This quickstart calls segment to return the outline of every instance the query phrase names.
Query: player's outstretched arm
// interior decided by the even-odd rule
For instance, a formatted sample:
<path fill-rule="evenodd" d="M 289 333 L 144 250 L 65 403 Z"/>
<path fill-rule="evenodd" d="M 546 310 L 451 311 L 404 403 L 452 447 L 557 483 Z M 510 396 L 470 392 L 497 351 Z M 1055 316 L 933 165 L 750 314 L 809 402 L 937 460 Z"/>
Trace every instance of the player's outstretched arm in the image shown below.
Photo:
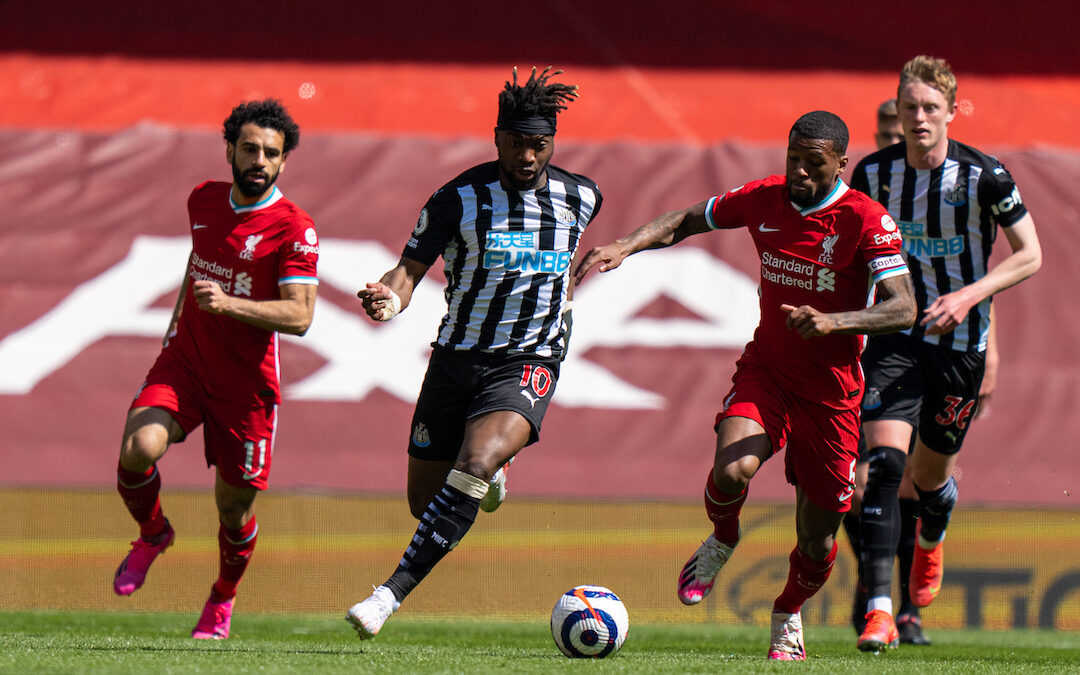
<path fill-rule="evenodd" d="M 796 306 L 785 304 L 780 309 L 787 313 L 787 326 L 805 338 L 834 334 L 878 334 L 894 332 L 912 326 L 916 316 L 916 303 L 910 275 L 905 274 L 882 279 L 876 285 L 878 295 L 883 299 L 870 307 L 855 311 L 832 313 L 823 313 L 808 305 Z"/>
<path fill-rule="evenodd" d="M 251 300 L 226 294 L 216 282 L 208 280 L 196 280 L 192 288 L 199 309 L 215 314 L 222 314 L 266 330 L 297 335 L 304 335 L 310 326 L 313 317 L 317 288 L 315 284 L 284 284 L 279 286 L 281 299 L 269 300 Z"/>
<path fill-rule="evenodd" d="M 938 297 L 926 310 L 920 325 L 927 326 L 927 334 L 938 335 L 952 331 L 967 317 L 972 307 L 985 299 L 1022 281 L 1035 273 L 1041 266 L 1041 248 L 1031 214 L 1027 214 L 1012 226 L 1002 228 L 1012 250 L 1011 254 L 990 270 L 979 280 L 955 291 Z"/>
<path fill-rule="evenodd" d="M 643 250 L 670 246 L 691 235 L 710 230 L 704 214 L 706 202 L 702 202 L 689 208 L 666 213 L 638 228 L 629 234 L 609 244 L 591 249 L 581 260 L 574 270 L 575 284 L 580 283 L 594 265 L 601 272 L 606 272 L 618 267 L 626 257 Z"/>
<path fill-rule="evenodd" d="M 358 291 L 357 296 L 361 301 L 365 311 L 371 319 L 379 321 L 388 321 L 406 308 L 410 303 L 413 290 L 427 272 L 429 266 L 403 256 L 396 267 L 386 272 L 378 282 L 368 283 L 364 289 Z"/>

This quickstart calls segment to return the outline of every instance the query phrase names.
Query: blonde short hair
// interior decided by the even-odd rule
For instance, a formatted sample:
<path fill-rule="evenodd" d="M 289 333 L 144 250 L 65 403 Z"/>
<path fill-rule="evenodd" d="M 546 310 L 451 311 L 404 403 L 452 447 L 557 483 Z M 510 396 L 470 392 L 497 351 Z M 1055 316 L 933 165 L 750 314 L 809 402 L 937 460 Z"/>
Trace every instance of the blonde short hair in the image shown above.
<path fill-rule="evenodd" d="M 942 93 L 947 100 L 950 106 L 955 104 L 957 88 L 957 81 L 946 60 L 925 55 L 919 55 L 905 63 L 901 71 L 898 89 L 898 93 L 909 83 L 913 81 L 921 81 Z"/>

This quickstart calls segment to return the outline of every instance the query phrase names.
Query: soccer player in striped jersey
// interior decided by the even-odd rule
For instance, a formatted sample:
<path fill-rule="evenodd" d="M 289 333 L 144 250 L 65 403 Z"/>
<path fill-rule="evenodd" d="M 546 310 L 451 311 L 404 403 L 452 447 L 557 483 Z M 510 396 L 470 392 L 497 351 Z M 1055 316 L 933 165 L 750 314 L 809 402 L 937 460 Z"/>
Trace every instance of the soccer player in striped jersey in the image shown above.
<path fill-rule="evenodd" d="M 840 178 L 847 165 L 848 130 L 842 119 L 831 113 L 817 110 L 798 118 L 789 134 L 785 174 L 754 181 L 688 208 L 664 214 L 617 241 L 586 253 L 574 275 L 579 282 L 594 265 L 601 273 L 617 268 L 626 257 L 642 250 L 670 246 L 689 236 L 717 229 L 748 228 L 760 257 L 760 322 L 737 364 L 732 387 L 715 422 L 717 442 L 713 466 L 706 481 L 704 506 L 715 529 L 682 569 L 677 589 L 683 604 L 697 604 L 712 590 L 717 574 L 739 542 L 739 516 L 750 482 L 763 463 L 786 446 L 784 458 L 787 479 L 796 486 L 797 544 L 791 552 L 787 584 L 773 603 L 770 660 L 805 660 L 800 607 L 826 583 L 836 555 L 836 534 L 853 495 L 863 380 L 858 358 L 867 334 L 890 332 L 913 325 L 915 304 L 908 271 L 900 254 L 900 232 L 886 211 L 863 194 L 849 189 Z M 872 290 L 882 297 L 881 303 L 869 303 Z"/>
<path fill-rule="evenodd" d="M 867 373 L 867 390 L 863 402 L 863 432 L 868 446 L 870 466 L 861 519 L 862 572 L 868 586 L 867 624 L 857 643 L 859 649 L 876 652 L 897 643 L 890 593 L 892 565 L 899 529 L 898 492 L 912 435 L 917 430 L 908 462 L 919 501 L 919 524 L 909 587 L 913 604 L 926 607 L 940 591 L 943 575 L 943 538 L 958 493 L 952 471 L 964 437 L 976 414 L 985 365 L 992 296 L 1034 274 L 1041 265 L 1041 252 L 1035 225 L 1009 172 L 996 159 L 948 137 L 948 127 L 957 112 L 955 77 L 945 60 L 919 55 L 904 65 L 899 80 L 897 105 L 906 141 L 872 154 L 856 166 L 851 185 L 884 205 L 901 227 L 919 309 L 919 320 L 908 332 L 872 338 L 862 359 Z M 990 269 L 991 248 L 1000 227 L 1012 252 Z"/>
<path fill-rule="evenodd" d="M 897 559 L 901 575 L 900 592 L 900 608 L 896 620 L 901 643 L 929 645 L 929 641 L 923 632 L 919 608 L 911 603 L 907 580 L 909 575 L 915 540 L 915 525 L 918 514 L 917 496 L 912 485 L 909 471 L 905 470 L 903 482 L 900 488 L 900 534 L 897 549 Z M 843 524 L 857 562 L 860 556 L 860 518 L 863 494 L 867 481 L 869 454 L 866 450 L 865 440 L 860 436 L 860 454 L 856 469 L 856 488 L 852 501 L 852 508 L 845 516 Z M 903 129 L 898 116 L 895 98 L 890 98 L 879 105 L 876 112 L 876 129 L 874 138 L 878 151 L 903 140 Z M 866 624 L 867 589 L 859 567 L 857 576 L 856 587 L 853 599 L 852 620 L 856 633 L 860 636 Z"/>
<path fill-rule="evenodd" d="M 440 188 L 425 204 L 397 266 L 357 293 L 367 314 L 374 320 L 389 321 L 408 306 L 414 289 L 438 257 L 444 258 L 448 311 L 440 323 L 429 364 L 413 416 L 408 452 L 408 502 L 420 523 L 395 572 L 369 598 L 351 607 L 346 617 L 363 640 L 373 637 L 405 598 L 468 531 L 481 508 L 491 512 L 503 501 L 507 465 L 522 448 L 538 440 L 542 420 L 553 394 L 570 333 L 571 267 L 582 232 L 598 213 L 603 199 L 594 181 L 551 165 L 557 115 L 577 94 L 577 87 L 549 81 L 557 73 L 548 68 L 519 85 L 516 69 L 498 98 L 498 118 L 494 133 L 497 159 L 471 168 Z"/>
<path fill-rule="evenodd" d="M 215 498 L 219 517 L 219 574 L 191 637 L 198 639 L 227 639 L 237 588 L 255 547 L 258 529 L 253 504 L 258 492 L 267 488 L 280 398 L 277 332 L 304 335 L 312 321 L 317 289 L 318 238 L 311 217 L 284 196 L 275 183 L 299 138 L 299 128 L 278 101 L 269 99 L 239 104 L 225 121 L 226 158 L 232 167 L 233 183 L 208 181 L 195 188 L 188 201 L 192 249 L 162 350 L 129 408 L 118 465 L 118 490 L 142 534 L 115 573 L 114 592 L 126 597 L 142 586 L 152 562 L 173 543 L 174 531 L 164 515 L 159 498 L 161 479 L 156 463 L 173 443 L 180 443 L 202 424 L 207 464 L 216 466 Z"/>

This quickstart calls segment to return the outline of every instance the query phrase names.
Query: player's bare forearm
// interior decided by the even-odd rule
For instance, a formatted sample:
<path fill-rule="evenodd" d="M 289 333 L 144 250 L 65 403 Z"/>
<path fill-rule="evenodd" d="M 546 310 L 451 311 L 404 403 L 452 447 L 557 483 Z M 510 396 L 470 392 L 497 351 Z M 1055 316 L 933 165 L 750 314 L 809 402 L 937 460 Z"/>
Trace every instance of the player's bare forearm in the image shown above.
<path fill-rule="evenodd" d="M 304 335 L 310 326 L 313 317 L 317 286 L 304 284 L 288 284 L 280 286 L 281 299 L 267 300 L 254 300 L 227 295 L 214 281 L 199 280 L 194 283 L 193 291 L 200 310 L 216 314 L 223 314 L 235 319 L 266 330 L 297 335 Z"/>
<path fill-rule="evenodd" d="M 865 309 L 836 314 L 839 333 L 875 335 L 894 332 L 911 327 L 914 323 L 917 312 L 917 307 L 910 275 L 904 274 L 885 279 L 877 283 L 877 291 L 882 300 Z"/>
<path fill-rule="evenodd" d="M 705 201 L 686 209 L 668 212 L 645 224 L 628 234 L 605 246 L 592 248 L 583 258 L 574 270 L 575 283 L 580 283 L 590 269 L 595 266 L 601 272 L 609 271 L 618 267 L 626 257 L 644 250 L 670 246 L 693 234 L 707 231 L 709 227 L 704 216 Z"/>
<path fill-rule="evenodd" d="M 925 310 L 920 324 L 927 327 L 927 334 L 938 335 L 951 332 L 965 320 L 974 306 L 987 298 L 1016 284 L 1031 276 L 1040 269 L 1042 260 L 1041 249 L 1033 221 L 1029 213 L 1015 224 L 1002 229 L 1012 249 L 1012 253 L 975 282 L 938 297 Z"/>
<path fill-rule="evenodd" d="M 704 215 L 705 201 L 688 208 L 666 213 L 644 225 L 618 241 L 627 250 L 629 255 L 643 250 L 670 246 L 694 234 L 708 231 L 708 225 Z"/>
<path fill-rule="evenodd" d="M 916 315 L 916 305 L 910 276 L 906 274 L 884 280 L 878 284 L 878 290 L 885 298 L 867 309 L 832 313 L 823 313 L 808 305 L 797 306 L 785 304 L 780 307 L 787 315 L 786 325 L 796 331 L 804 338 L 816 337 L 833 334 L 866 334 L 870 335 L 894 332 L 912 326 Z"/>
<path fill-rule="evenodd" d="M 357 296 L 361 301 L 366 314 L 375 321 L 388 321 L 405 309 L 411 302 L 411 297 L 416 286 L 426 273 L 430 266 L 402 256 L 397 266 L 385 273 L 378 282 L 366 284 L 365 288 L 357 292 Z"/>

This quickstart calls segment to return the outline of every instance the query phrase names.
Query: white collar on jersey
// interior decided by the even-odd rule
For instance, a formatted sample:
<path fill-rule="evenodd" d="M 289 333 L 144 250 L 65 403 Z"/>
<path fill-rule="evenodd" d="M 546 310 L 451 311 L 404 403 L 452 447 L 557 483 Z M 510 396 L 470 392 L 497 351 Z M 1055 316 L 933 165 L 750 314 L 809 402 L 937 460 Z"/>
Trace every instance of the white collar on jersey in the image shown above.
<path fill-rule="evenodd" d="M 260 210 L 269 207 L 284 197 L 282 193 L 275 184 L 269 196 L 262 200 L 254 204 L 248 205 L 239 205 L 234 201 L 231 190 L 229 196 L 230 205 L 235 213 L 245 213 Z"/>
<path fill-rule="evenodd" d="M 816 212 L 824 209 L 838 201 L 847 192 L 849 188 L 842 180 L 838 180 L 836 185 L 829 195 L 815 205 L 803 209 L 793 202 L 792 205 L 802 216 L 807 216 Z"/>

